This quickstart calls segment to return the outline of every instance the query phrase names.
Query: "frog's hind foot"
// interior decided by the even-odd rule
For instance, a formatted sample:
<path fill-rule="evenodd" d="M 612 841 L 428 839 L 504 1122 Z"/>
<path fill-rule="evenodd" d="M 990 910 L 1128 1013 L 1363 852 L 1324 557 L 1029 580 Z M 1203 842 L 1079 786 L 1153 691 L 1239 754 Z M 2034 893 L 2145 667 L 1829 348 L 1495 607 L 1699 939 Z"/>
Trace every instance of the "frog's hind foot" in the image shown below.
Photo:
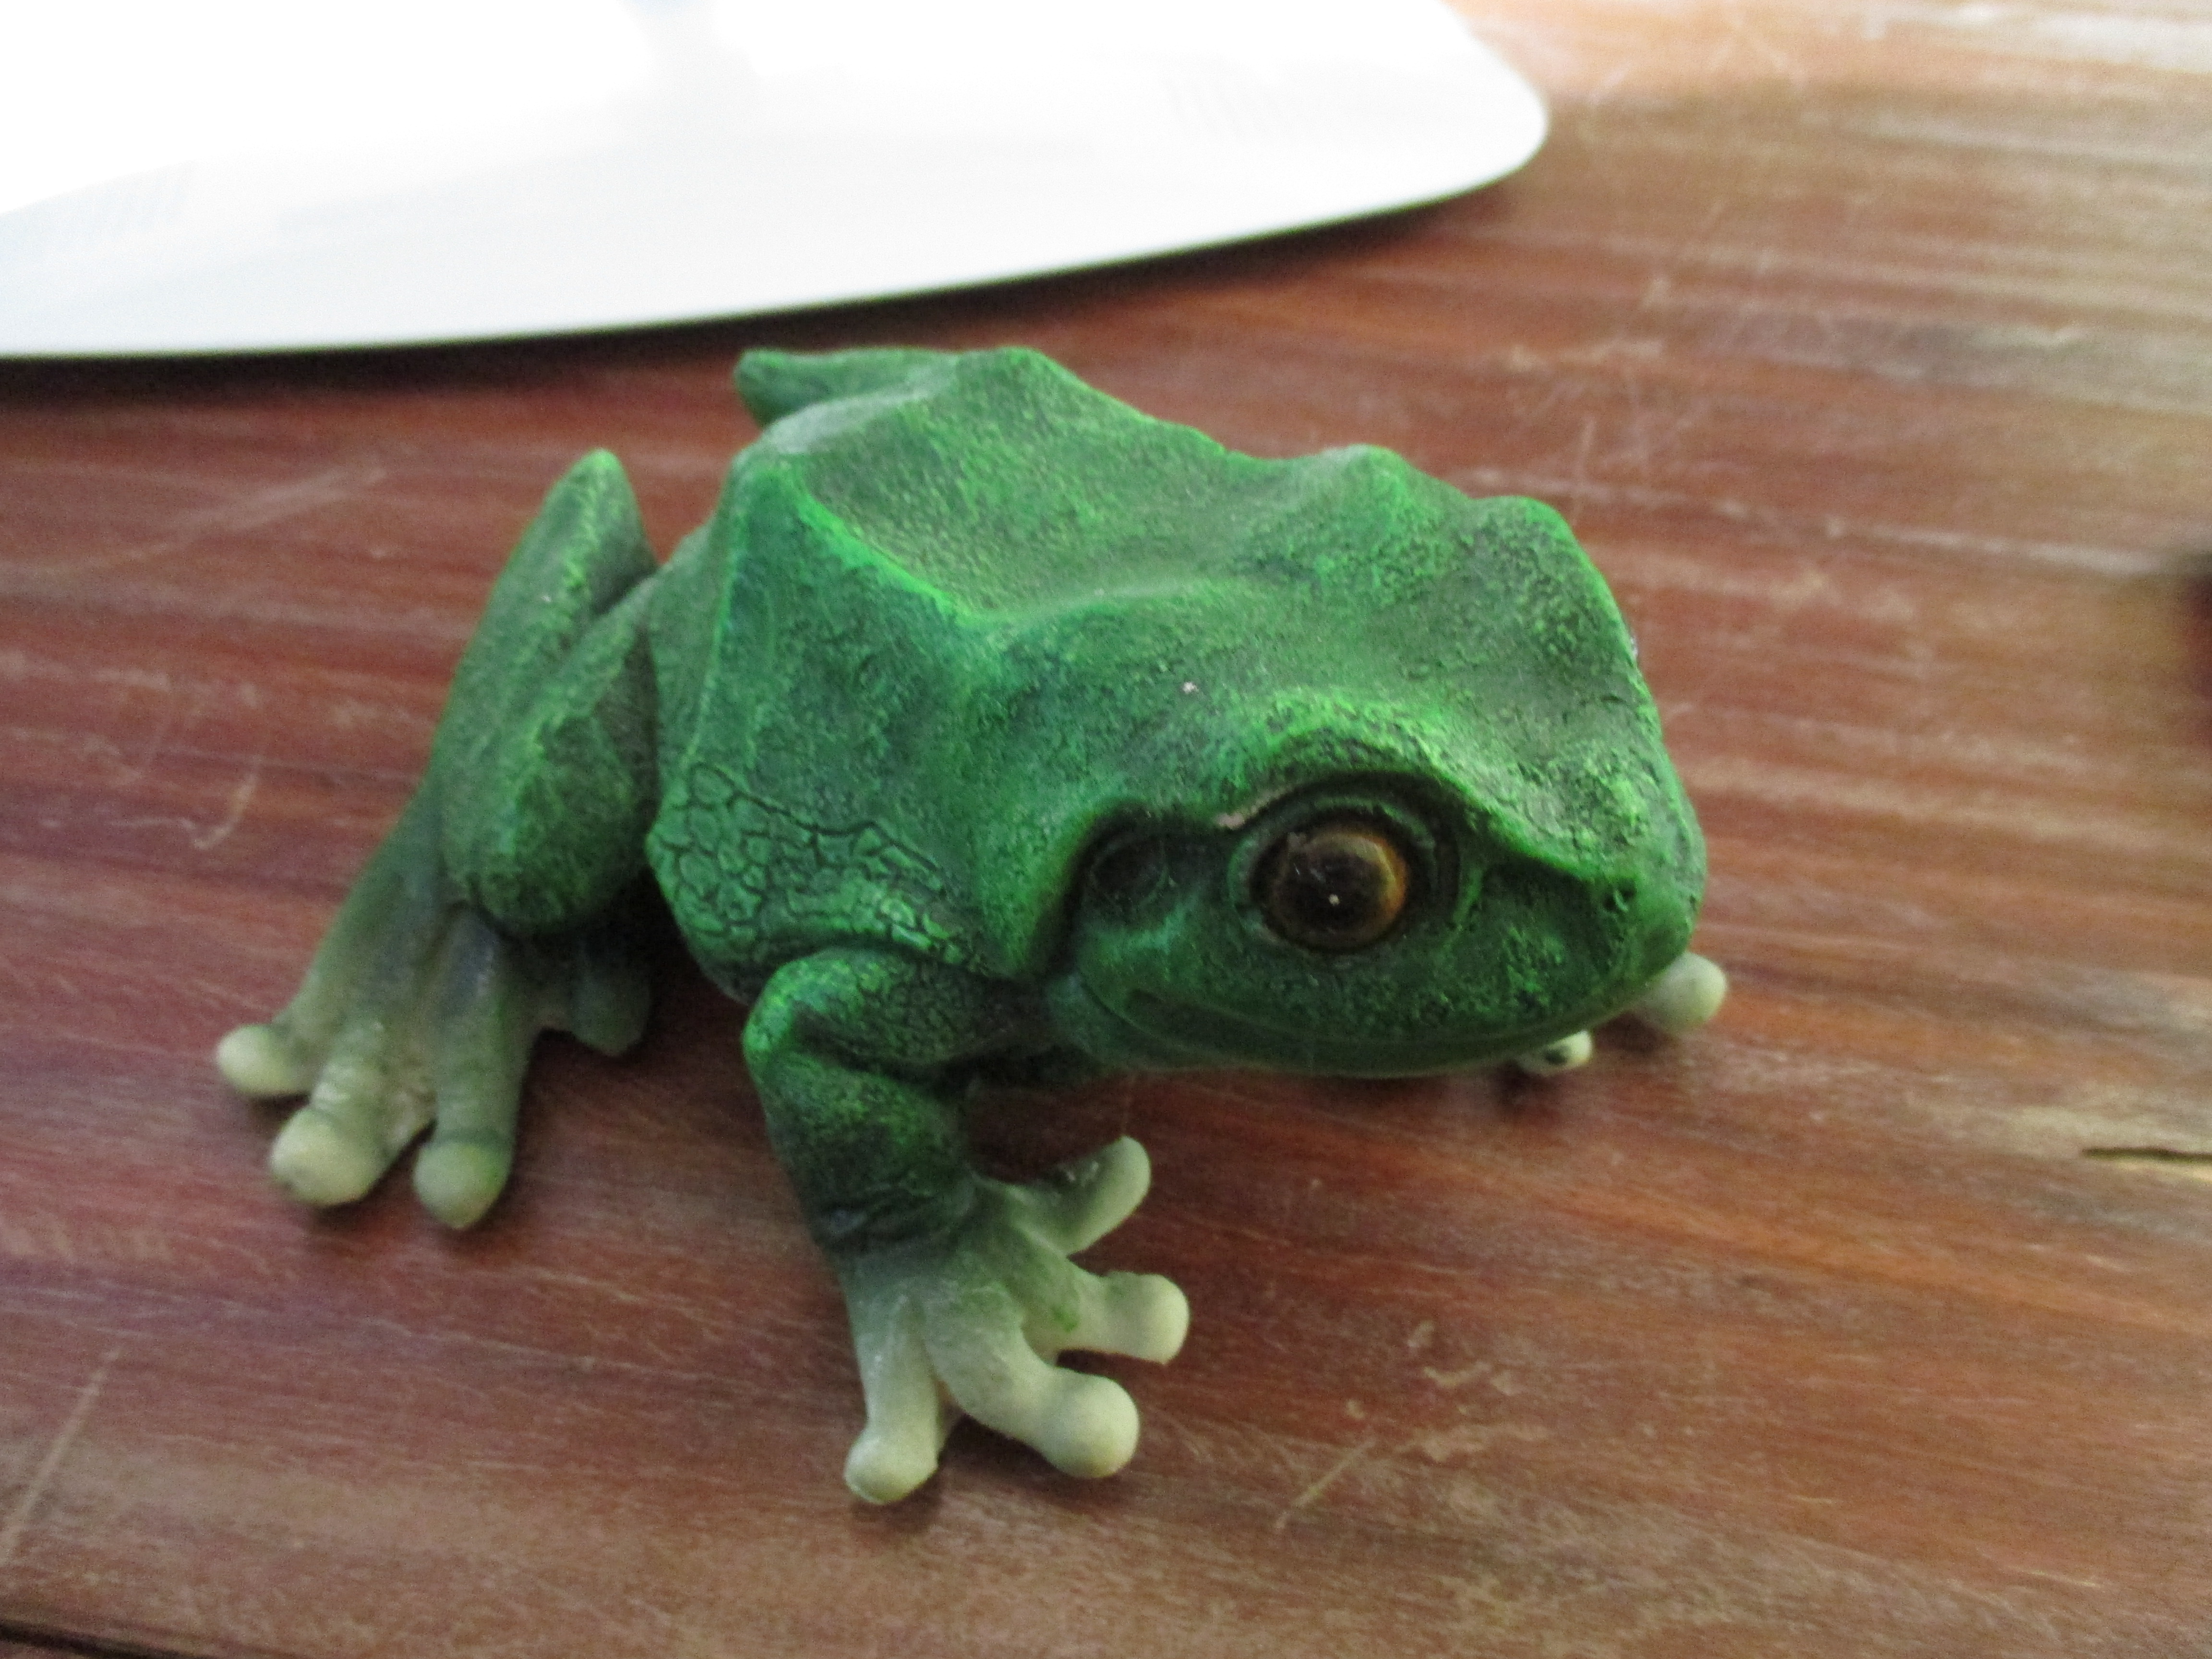
<path fill-rule="evenodd" d="M 216 1048 L 216 1063 L 234 1086 L 252 1097 L 309 1095 L 276 1137 L 269 1164 L 276 1181 L 299 1199 L 319 1206 L 347 1203 L 363 1196 L 424 1128 L 434 1130 L 414 1169 L 416 1194 L 441 1220 L 459 1228 L 477 1221 L 501 1194 L 511 1167 L 521 1079 L 535 1036 L 543 1029 L 569 1029 L 592 1047 L 614 1054 L 635 1043 L 643 1029 L 649 988 L 642 962 L 611 933 L 545 941 L 515 939 L 445 891 L 435 860 L 435 805 L 420 795 L 355 888 L 295 1001 L 269 1023 L 234 1030 Z"/>

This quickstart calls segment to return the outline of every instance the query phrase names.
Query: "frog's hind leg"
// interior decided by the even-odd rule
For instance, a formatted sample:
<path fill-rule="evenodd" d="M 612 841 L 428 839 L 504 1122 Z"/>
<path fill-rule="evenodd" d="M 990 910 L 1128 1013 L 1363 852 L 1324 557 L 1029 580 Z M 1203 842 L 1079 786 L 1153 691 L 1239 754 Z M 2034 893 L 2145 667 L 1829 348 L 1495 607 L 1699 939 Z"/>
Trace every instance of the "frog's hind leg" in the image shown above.
<path fill-rule="evenodd" d="M 562 933 L 607 908 L 645 872 L 644 838 L 657 805 L 654 687 L 646 616 L 657 570 L 627 480 L 614 457 L 603 452 L 584 458 L 554 489 L 502 574 L 460 665 L 436 736 L 429 779 L 444 803 L 442 856 L 469 897 L 512 933 Z"/>
<path fill-rule="evenodd" d="M 311 1204 L 340 1204 L 362 1195 L 427 1125 L 436 1129 L 416 1168 L 416 1189 L 433 1212 L 456 1226 L 473 1222 L 496 1197 L 508 1173 L 521 1078 L 537 1032 L 564 1028 L 606 1053 L 627 1048 L 642 1031 L 647 993 L 641 957 L 627 932 L 628 896 L 643 870 L 642 838 L 653 809 L 653 687 L 641 621 L 654 568 L 627 483 L 611 456 L 588 457 L 555 489 L 503 574 L 458 673 L 423 785 L 354 887 L 292 1003 L 268 1024 L 234 1030 L 217 1049 L 218 1066 L 241 1092 L 264 1097 L 309 1093 L 273 1146 L 270 1168 L 280 1183 Z"/>

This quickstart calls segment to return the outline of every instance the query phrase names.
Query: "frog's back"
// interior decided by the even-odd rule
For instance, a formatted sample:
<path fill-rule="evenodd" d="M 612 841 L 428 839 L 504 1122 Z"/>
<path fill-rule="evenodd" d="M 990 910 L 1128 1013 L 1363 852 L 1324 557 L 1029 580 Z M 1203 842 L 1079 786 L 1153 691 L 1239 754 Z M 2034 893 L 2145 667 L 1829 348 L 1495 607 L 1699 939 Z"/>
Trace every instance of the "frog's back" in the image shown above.
<path fill-rule="evenodd" d="M 739 368 L 739 388 L 763 419 L 774 418 L 756 454 L 793 467 L 810 495 L 884 557 L 966 610 L 985 617 L 1050 609 L 1110 592 L 1186 584 L 1229 554 L 1243 524 L 1279 494 L 1299 463 L 1267 461 L 1233 453 L 1198 431 L 1152 418 L 1082 383 L 1066 369 L 1033 351 L 1009 349 L 952 356 L 908 351 L 848 353 L 827 359 L 750 353 Z"/>

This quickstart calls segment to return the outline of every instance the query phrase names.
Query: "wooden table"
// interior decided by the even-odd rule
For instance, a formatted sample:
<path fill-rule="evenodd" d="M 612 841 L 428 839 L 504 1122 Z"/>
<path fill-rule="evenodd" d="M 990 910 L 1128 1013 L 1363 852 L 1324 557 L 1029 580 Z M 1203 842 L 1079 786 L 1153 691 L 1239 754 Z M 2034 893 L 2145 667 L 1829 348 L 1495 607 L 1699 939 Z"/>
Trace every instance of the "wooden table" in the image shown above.
<path fill-rule="evenodd" d="M 1237 250 L 939 300 L 616 337 L 369 356 L 0 368 L 0 1651 L 339 1656 L 2177 1656 L 2212 1654 L 2212 10 L 2199 1 L 1484 0 L 1480 23 L 1551 95 L 1557 131 L 1521 177 L 1426 212 Z M 1673 1046 L 1613 1031 L 1581 1073 L 1353 1086 L 1255 1076 L 1131 1080 L 993 1103 L 977 1131 L 996 1157 L 1031 1166 L 1129 1130 L 1156 1156 L 1156 1192 L 1096 1259 L 1176 1275 L 1197 1323 L 1172 1367 L 1121 1365 L 1148 1426 L 1127 1473 L 1084 1485 L 969 1427 L 920 1498 L 872 1511 L 836 1480 L 860 1409 L 837 1301 L 766 1146 L 729 1007 L 674 960 L 653 1036 L 625 1065 L 551 1042 L 534 1078 L 515 1191 L 477 1232 L 448 1237 L 398 1182 L 325 1219 L 292 1206 L 258 1173 L 275 1117 L 228 1094 L 206 1060 L 216 1036 L 283 1000 L 347 881 L 404 801 L 486 585 L 543 489 L 588 446 L 623 455 L 663 547 L 705 512 L 747 427 L 726 385 L 742 347 L 1032 343 L 1133 404 L 1265 455 L 1378 441 L 1473 491 L 1534 493 L 1566 511 L 1628 611 L 1713 852 L 1703 944 L 1735 977 L 1720 1023 Z"/>

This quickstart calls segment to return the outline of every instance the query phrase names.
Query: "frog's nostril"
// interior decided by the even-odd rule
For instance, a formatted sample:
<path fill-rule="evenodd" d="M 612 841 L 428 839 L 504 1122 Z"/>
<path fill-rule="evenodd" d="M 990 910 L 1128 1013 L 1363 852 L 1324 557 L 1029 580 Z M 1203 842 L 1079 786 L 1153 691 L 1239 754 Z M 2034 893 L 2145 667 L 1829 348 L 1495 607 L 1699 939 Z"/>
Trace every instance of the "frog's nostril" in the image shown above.
<path fill-rule="evenodd" d="M 1631 974 L 1641 979 L 1657 975 L 1686 950 L 1698 911 L 1697 895 L 1668 880 L 1623 883 L 1608 890 L 1603 901 L 1608 919 L 1620 927 L 1621 943 Z"/>

